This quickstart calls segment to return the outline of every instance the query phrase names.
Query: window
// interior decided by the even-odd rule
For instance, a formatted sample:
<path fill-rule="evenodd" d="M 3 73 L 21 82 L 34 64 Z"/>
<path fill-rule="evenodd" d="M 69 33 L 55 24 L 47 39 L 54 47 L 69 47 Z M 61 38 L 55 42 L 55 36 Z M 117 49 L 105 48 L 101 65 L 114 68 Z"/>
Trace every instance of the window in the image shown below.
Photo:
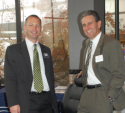
<path fill-rule="evenodd" d="M 15 0 L 0 0 L 0 75 L 2 78 L 3 80 L 4 76 L 4 65 L 5 53 L 7 46 L 11 45 L 12 44 L 16 43 L 16 26 L 15 21 L 16 23 L 15 14 Z M 3 84 L 3 81 L 2 82 Z"/>
<path fill-rule="evenodd" d="M 105 13 L 106 17 L 105 15 L 106 25 L 106 34 L 112 37 L 113 38 L 115 38 L 115 0 L 106 0 L 105 3 L 106 5 L 105 10 L 106 8 Z M 125 4 L 125 0 L 119 0 L 119 40 L 123 49 L 125 49 L 125 8 L 123 4 Z"/>
<path fill-rule="evenodd" d="M 55 80 L 55 85 L 68 85 L 69 81 L 68 79 L 69 77 L 69 56 L 68 45 L 69 41 L 68 36 L 68 1 L 66 0 L 21 0 L 21 21 L 22 27 L 24 24 L 25 18 L 32 14 L 36 14 L 41 18 L 42 22 L 42 29 L 41 33 L 39 37 L 39 42 L 49 47 L 51 50 L 53 61 L 54 70 Z M 25 33 L 23 31 L 23 38 L 25 37 Z"/>

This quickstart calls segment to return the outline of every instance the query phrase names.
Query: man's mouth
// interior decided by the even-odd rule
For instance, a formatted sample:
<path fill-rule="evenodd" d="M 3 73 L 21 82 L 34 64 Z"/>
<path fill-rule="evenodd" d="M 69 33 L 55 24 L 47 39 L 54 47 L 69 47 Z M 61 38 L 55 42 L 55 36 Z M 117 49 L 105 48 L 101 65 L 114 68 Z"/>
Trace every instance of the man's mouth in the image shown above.
<path fill-rule="evenodd" d="M 86 32 L 88 33 L 93 32 L 91 31 L 93 30 L 89 30 L 89 31 Z"/>
<path fill-rule="evenodd" d="M 33 32 L 31 33 L 36 34 L 38 32 Z"/>

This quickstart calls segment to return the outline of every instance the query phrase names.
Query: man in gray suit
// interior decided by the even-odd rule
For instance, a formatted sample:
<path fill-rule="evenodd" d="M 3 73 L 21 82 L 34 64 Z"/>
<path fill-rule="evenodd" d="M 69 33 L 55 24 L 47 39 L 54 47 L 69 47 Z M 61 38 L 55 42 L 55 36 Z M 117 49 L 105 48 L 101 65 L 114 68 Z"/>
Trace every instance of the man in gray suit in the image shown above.
<path fill-rule="evenodd" d="M 122 88 L 125 78 L 125 65 L 123 55 L 123 51 L 120 44 L 117 40 L 107 36 L 102 33 L 100 27 L 101 29 L 101 21 L 99 16 L 96 11 L 88 10 L 90 11 L 86 11 L 81 14 L 81 19 L 83 30 L 88 39 L 84 40 L 83 64 L 82 73 L 84 90 L 80 100 L 80 103 L 78 107 L 78 113 L 112 113 L 113 109 L 120 110 L 124 109 L 125 107 L 125 95 Z"/>

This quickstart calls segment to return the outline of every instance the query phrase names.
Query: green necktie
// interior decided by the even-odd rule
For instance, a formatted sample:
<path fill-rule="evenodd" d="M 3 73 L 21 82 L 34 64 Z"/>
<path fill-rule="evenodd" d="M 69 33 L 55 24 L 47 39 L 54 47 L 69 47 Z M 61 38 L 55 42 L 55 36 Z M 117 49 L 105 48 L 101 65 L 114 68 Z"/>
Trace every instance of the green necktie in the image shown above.
<path fill-rule="evenodd" d="M 43 89 L 44 88 L 43 83 L 42 77 L 41 74 L 41 70 L 40 65 L 38 52 L 36 46 L 38 45 L 34 44 L 33 58 L 33 67 L 34 81 L 34 87 L 37 91 L 38 92 L 40 93 Z"/>

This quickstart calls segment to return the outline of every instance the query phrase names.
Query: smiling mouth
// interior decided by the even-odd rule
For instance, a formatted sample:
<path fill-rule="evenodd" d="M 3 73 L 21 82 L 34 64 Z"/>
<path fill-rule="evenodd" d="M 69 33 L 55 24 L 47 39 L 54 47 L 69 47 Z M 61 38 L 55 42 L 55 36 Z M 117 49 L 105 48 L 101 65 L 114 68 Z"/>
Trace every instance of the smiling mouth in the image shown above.
<path fill-rule="evenodd" d="M 31 33 L 36 34 L 38 32 L 33 32 Z"/>
<path fill-rule="evenodd" d="M 93 30 L 89 30 L 89 31 L 86 32 L 89 33 Z"/>
<path fill-rule="evenodd" d="M 32 36 L 36 36 L 37 34 L 37 32 L 31 32 L 32 34 Z"/>

